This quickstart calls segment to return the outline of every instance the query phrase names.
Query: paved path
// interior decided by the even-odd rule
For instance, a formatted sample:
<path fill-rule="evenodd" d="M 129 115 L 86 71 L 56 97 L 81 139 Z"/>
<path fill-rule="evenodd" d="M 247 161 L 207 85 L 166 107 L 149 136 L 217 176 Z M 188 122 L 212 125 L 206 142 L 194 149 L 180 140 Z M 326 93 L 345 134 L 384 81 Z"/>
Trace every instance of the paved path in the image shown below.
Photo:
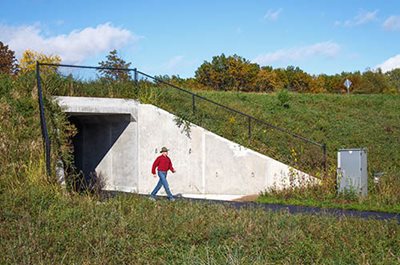
<path fill-rule="evenodd" d="M 234 208 L 261 208 L 266 210 L 279 211 L 284 211 L 293 214 L 304 214 L 327 215 L 331 215 L 339 217 L 342 216 L 357 217 L 367 219 L 372 219 L 385 220 L 396 219 L 400 225 L 400 214 L 386 213 L 382 212 L 368 211 L 346 210 L 342 209 L 335 209 L 314 207 L 304 206 L 300 206 L 277 204 L 272 204 L 252 202 L 242 202 L 213 200 L 195 199 L 189 199 L 183 198 L 182 200 L 200 201 L 206 203 L 224 204 Z"/>
<path fill-rule="evenodd" d="M 388 220 L 393 219 L 397 220 L 400 225 L 400 213 L 395 214 L 393 213 L 389 213 L 370 211 L 361 211 L 353 210 L 335 209 L 314 207 L 304 206 L 300 206 L 277 204 L 272 204 L 252 202 L 243 202 L 233 201 L 215 200 L 194 198 L 190 198 L 178 197 L 177 200 L 197 202 L 202 203 L 221 204 L 238 209 L 245 208 L 261 208 L 265 210 L 280 211 L 284 211 L 293 214 L 303 214 L 326 215 L 330 215 L 339 217 L 344 216 L 351 217 L 355 217 L 367 219 Z M 120 192 L 112 191 L 103 191 L 102 197 L 105 198 L 113 197 L 118 194 L 133 194 L 131 193 Z M 139 195 L 144 197 L 148 197 L 148 195 Z"/>

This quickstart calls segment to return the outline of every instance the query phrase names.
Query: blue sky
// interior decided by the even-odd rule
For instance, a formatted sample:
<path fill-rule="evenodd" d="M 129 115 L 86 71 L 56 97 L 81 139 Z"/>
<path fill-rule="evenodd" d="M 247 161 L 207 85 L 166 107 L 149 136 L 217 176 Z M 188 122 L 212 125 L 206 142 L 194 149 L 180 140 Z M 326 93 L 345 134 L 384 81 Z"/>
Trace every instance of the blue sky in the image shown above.
<path fill-rule="evenodd" d="M 117 49 L 126 61 L 132 62 L 132 66 L 152 74 L 175 74 L 185 77 L 193 76 L 196 69 L 205 60 L 210 61 L 213 56 L 223 53 L 227 55 L 237 54 L 261 65 L 270 65 L 274 67 L 298 66 L 309 73 L 316 74 L 324 73 L 329 74 L 351 71 L 381 68 L 385 71 L 400 67 L 400 0 L 371 1 L 351 0 L 320 1 L 310 0 L 272 1 L 207 0 L 199 1 L 158 0 L 138 1 L 82 1 L 34 0 L 28 1 L 12 0 L 2 0 L 0 12 L 0 41 L 5 43 L 20 56 L 24 50 L 31 49 L 49 54 L 57 54 L 61 56 L 64 63 L 94 65 L 104 58 L 111 49 Z"/>

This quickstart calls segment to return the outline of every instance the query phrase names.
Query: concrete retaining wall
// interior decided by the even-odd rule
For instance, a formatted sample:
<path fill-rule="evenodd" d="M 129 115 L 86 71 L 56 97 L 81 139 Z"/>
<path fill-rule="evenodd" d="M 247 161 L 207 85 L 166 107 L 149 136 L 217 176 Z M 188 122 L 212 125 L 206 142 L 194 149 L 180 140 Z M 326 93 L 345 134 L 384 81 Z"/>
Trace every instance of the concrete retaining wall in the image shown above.
<path fill-rule="evenodd" d="M 173 193 L 192 194 L 216 194 L 243 195 L 256 194 L 271 186 L 282 187 L 288 184 L 290 172 L 300 175 L 307 180 L 310 176 L 293 169 L 278 161 L 237 144 L 195 125 L 191 126 L 190 138 L 177 126 L 174 120 L 175 116 L 153 105 L 141 104 L 133 100 L 57 97 L 56 99 L 69 115 L 76 116 L 89 113 L 98 115 L 127 114 L 131 116 L 130 122 L 115 140 L 115 143 L 96 169 L 103 172 L 107 184 L 106 188 L 112 190 L 120 190 L 132 192 L 147 193 L 151 192 L 158 180 L 152 177 L 151 168 L 154 159 L 158 156 L 161 147 L 166 145 L 170 150 L 169 155 L 177 172 L 173 174 L 168 172 L 168 179 Z"/>

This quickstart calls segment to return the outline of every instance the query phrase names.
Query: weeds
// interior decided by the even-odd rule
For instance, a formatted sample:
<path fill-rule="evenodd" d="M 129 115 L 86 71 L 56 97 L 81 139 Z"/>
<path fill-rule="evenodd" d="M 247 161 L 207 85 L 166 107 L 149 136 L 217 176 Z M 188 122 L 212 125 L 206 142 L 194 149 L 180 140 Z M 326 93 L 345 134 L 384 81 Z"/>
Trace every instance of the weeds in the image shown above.
<path fill-rule="evenodd" d="M 281 89 L 277 94 L 277 98 L 279 102 L 279 106 L 286 108 L 288 108 L 290 107 L 289 103 L 290 99 L 290 95 L 288 91 L 285 89 Z"/>
<path fill-rule="evenodd" d="M 185 135 L 189 138 L 191 138 L 191 124 L 190 120 L 191 120 L 190 116 L 187 115 L 187 113 L 182 113 L 182 114 L 175 116 L 174 120 L 179 129 L 180 128 L 182 127 L 181 132 L 181 133 L 185 133 Z"/>
<path fill-rule="evenodd" d="M 90 197 L 63 194 L 59 191 L 27 184 L 24 191 L 1 193 L 1 219 L 0 248 L 2 252 L 0 260 L 2 264 L 12 263 L 119 264 L 146 264 L 150 263 L 171 264 L 242 264 L 291 263 L 301 264 L 318 263 L 398 263 L 400 254 L 399 225 L 395 222 L 387 222 L 349 218 L 341 218 L 266 212 L 255 209 L 234 210 L 221 205 L 216 205 L 178 201 L 172 204 L 167 201 L 160 200 L 155 204 L 142 197 L 123 195 L 101 202 Z"/>

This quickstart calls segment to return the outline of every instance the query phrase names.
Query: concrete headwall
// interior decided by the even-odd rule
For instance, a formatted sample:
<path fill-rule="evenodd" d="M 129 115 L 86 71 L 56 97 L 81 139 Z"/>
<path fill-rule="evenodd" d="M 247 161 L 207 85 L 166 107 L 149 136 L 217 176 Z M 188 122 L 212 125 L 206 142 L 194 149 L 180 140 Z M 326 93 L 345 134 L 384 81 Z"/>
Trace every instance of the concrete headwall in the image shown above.
<path fill-rule="evenodd" d="M 168 177 L 171 188 L 174 192 L 209 194 L 222 194 L 239 195 L 256 194 L 272 186 L 279 188 L 289 184 L 289 174 L 295 173 L 309 179 L 309 176 L 290 167 L 278 161 L 235 143 L 193 124 L 190 129 L 190 138 L 176 124 L 174 115 L 152 105 L 141 104 L 139 108 L 138 124 L 139 128 L 139 193 L 150 193 L 157 180 L 152 178 L 150 171 L 153 161 L 159 154 L 161 146 L 167 146 L 170 150 L 169 155 L 177 172 L 175 174 L 169 173 Z"/>
<path fill-rule="evenodd" d="M 306 179 L 311 177 L 280 162 L 235 143 L 193 124 L 190 129 L 190 138 L 177 126 L 173 115 L 152 105 L 140 104 L 134 100 L 61 97 L 55 98 L 71 117 L 77 117 L 90 114 L 104 115 L 129 114 L 131 118 L 125 126 L 115 118 L 113 126 L 109 118 L 103 119 L 104 126 L 112 128 L 125 128 L 121 131 L 118 131 L 112 145 L 107 153 L 96 167 L 96 171 L 101 171 L 106 180 L 106 188 L 112 190 L 120 190 L 132 192 L 149 193 L 154 187 L 158 179 L 152 177 L 151 166 L 156 157 L 160 155 L 160 147 L 165 146 L 170 149 L 169 155 L 177 172 L 173 174 L 168 172 L 168 179 L 173 193 L 192 194 L 206 194 L 243 195 L 256 194 L 271 186 L 282 187 L 288 184 L 289 174 L 303 174 Z M 84 145 L 89 145 L 101 136 L 95 136 L 101 132 L 94 130 L 86 130 L 86 134 L 93 134 L 93 139 L 82 143 Z M 92 119 L 88 124 L 96 123 L 96 119 Z M 96 152 L 97 148 L 92 148 L 92 152 Z M 89 152 L 87 156 L 93 156 Z"/>

